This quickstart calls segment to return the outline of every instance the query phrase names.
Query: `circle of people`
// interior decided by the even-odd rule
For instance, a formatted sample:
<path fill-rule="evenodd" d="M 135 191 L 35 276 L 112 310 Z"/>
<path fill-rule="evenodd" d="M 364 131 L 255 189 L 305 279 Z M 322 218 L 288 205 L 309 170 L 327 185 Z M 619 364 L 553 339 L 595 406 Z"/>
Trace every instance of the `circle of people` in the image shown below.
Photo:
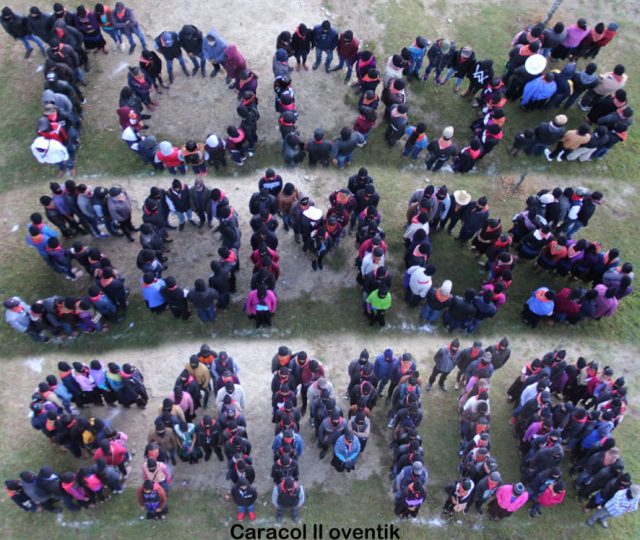
<path fill-rule="evenodd" d="M 62 184 L 51 182 L 51 194 L 39 198 L 47 219 L 59 228 L 60 236 L 37 211 L 30 216 L 26 241 L 54 271 L 73 281 L 86 274 L 94 282 L 83 297 L 53 295 L 29 304 L 14 295 L 4 300 L 6 323 L 40 343 L 108 330 L 110 323 L 122 322 L 127 312 L 129 291 L 123 274 L 101 250 L 76 240 L 66 249 L 59 239 L 90 233 L 95 237 L 124 236 L 133 243 L 137 231 L 141 248 L 135 261 L 142 274 L 140 285 L 145 304 L 156 315 L 168 309 L 177 319 L 188 320 L 193 306 L 200 320 L 207 324 L 216 320 L 217 311 L 228 307 L 237 288 L 241 234 L 238 213 L 221 189 L 206 187 L 201 176 L 190 186 L 175 178 L 168 189 L 152 186 L 142 208 L 142 226 L 133 226 L 131 199 L 122 187 L 92 187 L 69 180 Z M 450 193 L 445 184 L 416 190 L 409 199 L 404 234 L 404 301 L 419 310 L 420 331 L 432 332 L 441 319 L 446 330 L 474 334 L 483 320 L 493 318 L 506 302 L 516 264 L 534 260 L 534 270 L 583 282 L 580 286 L 566 286 L 557 292 L 544 285 L 535 289 L 522 307 L 523 323 L 535 328 L 541 321 L 573 324 L 610 317 L 616 314 L 620 300 L 633 293 L 633 264 L 622 261 L 619 249 L 603 247 L 598 241 L 572 237 L 587 226 L 604 199 L 601 192 L 581 187 L 544 189 L 526 199 L 526 209 L 512 217 L 512 227 L 506 232 L 499 217 L 492 217 L 486 196 L 474 200 L 464 189 Z M 362 168 L 328 196 L 329 208 L 325 213 L 308 197 L 274 170 L 266 169 L 249 201 L 252 275 L 243 308 L 256 327 L 270 326 L 277 307 L 276 285 L 280 277 L 278 228 L 291 232 L 309 258 L 313 272 L 323 270 L 326 256 L 332 254 L 348 235 L 355 234 L 357 281 L 361 288 L 361 307 L 370 324 L 386 325 L 386 314 L 392 306 L 392 274 L 388 268 L 388 251 L 378 206 L 380 197 L 366 168 Z M 172 275 L 164 278 L 172 239 L 168 230 L 184 231 L 187 221 L 193 228 L 207 225 L 219 234 L 218 259 L 211 260 L 209 279 L 196 278 L 193 288 L 182 287 Z M 455 240 L 462 246 L 468 245 L 487 274 L 478 290 L 471 288 L 454 295 L 449 278 L 436 285 L 431 236 L 445 230 L 451 235 L 459 222 L 461 226 Z M 178 226 L 170 224 L 171 215 L 177 217 Z"/>

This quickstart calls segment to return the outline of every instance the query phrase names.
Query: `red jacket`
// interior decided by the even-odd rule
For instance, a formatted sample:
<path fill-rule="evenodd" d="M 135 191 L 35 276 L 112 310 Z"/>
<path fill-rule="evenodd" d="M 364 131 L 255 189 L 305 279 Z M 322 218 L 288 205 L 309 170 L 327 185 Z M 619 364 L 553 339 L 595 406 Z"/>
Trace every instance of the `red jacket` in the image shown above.
<path fill-rule="evenodd" d="M 347 43 L 344 38 L 344 33 L 340 35 L 337 48 L 337 51 L 340 58 L 343 58 L 351 62 L 355 61 L 358 52 L 359 46 L 359 40 L 354 37 L 351 41 Z"/>
<path fill-rule="evenodd" d="M 127 449 L 123 446 L 115 442 L 111 442 L 110 447 L 111 455 L 105 456 L 101 448 L 98 448 L 94 454 L 94 461 L 97 461 L 100 457 L 104 458 L 108 465 L 118 466 L 126 461 L 127 455 Z"/>

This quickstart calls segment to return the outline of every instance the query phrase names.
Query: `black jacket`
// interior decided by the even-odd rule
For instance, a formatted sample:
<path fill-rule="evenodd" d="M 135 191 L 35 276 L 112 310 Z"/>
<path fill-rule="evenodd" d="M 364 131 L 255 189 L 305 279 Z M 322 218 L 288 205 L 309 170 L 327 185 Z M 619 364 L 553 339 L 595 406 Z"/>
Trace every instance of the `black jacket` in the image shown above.
<path fill-rule="evenodd" d="M 182 54 L 181 45 L 180 41 L 176 32 L 169 32 L 172 36 L 172 44 L 169 46 L 163 45 L 161 40 L 162 34 L 158 35 L 154 40 L 157 47 L 160 53 L 168 60 L 173 60 L 179 58 Z"/>
<path fill-rule="evenodd" d="M 550 146 L 562 139 L 566 131 L 564 127 L 559 127 L 554 125 L 553 122 L 543 122 L 536 127 L 534 131 L 536 143 Z"/>
<path fill-rule="evenodd" d="M 29 29 L 28 29 L 26 17 L 25 17 L 18 13 L 14 12 L 13 17 L 10 21 L 6 21 L 4 18 L 0 18 L 1 25 L 9 35 L 15 39 L 19 39 L 29 35 Z"/>
<path fill-rule="evenodd" d="M 451 318 L 457 321 L 463 322 L 471 319 L 476 313 L 476 309 L 472 303 L 468 303 L 461 297 L 455 296 L 452 302 L 448 312 Z"/>
<path fill-rule="evenodd" d="M 186 52 L 200 56 L 202 53 L 203 36 L 201 31 L 197 27 L 189 24 L 183 26 L 179 33 L 179 40 L 182 47 Z"/>
<path fill-rule="evenodd" d="M 218 298 L 218 294 L 213 288 L 207 287 L 204 292 L 197 291 L 194 289 L 190 289 L 187 296 L 187 299 L 192 302 L 196 309 L 207 309 L 211 307 Z"/>
<path fill-rule="evenodd" d="M 36 17 L 31 16 L 26 17 L 28 32 L 42 39 L 43 41 L 48 42 L 52 36 L 53 24 L 53 19 L 51 15 L 42 12 Z"/>

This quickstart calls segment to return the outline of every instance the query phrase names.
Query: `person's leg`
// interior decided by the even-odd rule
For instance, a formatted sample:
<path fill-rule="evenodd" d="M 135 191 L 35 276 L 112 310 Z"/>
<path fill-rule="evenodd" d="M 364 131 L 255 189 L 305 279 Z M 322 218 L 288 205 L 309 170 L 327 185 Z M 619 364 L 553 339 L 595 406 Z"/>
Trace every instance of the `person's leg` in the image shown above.
<path fill-rule="evenodd" d="M 173 70 L 173 60 L 166 59 L 166 56 L 165 58 L 165 62 L 167 67 L 167 71 L 169 76 L 169 84 L 173 83 L 174 79 Z M 171 169 L 168 170 L 171 172 Z"/>
<path fill-rule="evenodd" d="M 583 224 L 578 220 L 574 220 L 569 226 L 566 233 L 566 237 L 569 239 L 583 227 Z"/>
<path fill-rule="evenodd" d="M 611 515 L 606 508 L 602 508 L 592 514 L 587 521 L 587 525 L 592 526 L 594 525 L 596 521 L 600 521 L 600 522 L 605 528 L 607 523 L 606 519 L 611 516 Z"/>
<path fill-rule="evenodd" d="M 177 60 L 184 74 L 188 77 L 190 76 L 189 71 L 188 71 L 186 66 L 186 62 L 183 55 L 180 55 Z"/>
<path fill-rule="evenodd" d="M 422 150 L 422 149 L 416 146 L 415 145 L 411 152 L 411 159 L 415 161 L 417 160 Z"/>
<path fill-rule="evenodd" d="M 33 34 L 30 35 L 26 38 L 34 42 L 38 47 L 43 56 L 45 56 L 46 52 L 44 44 L 42 40 L 37 36 Z"/>
<path fill-rule="evenodd" d="M 316 47 L 315 52 L 315 60 L 313 66 L 312 64 L 312 69 L 315 70 L 318 68 L 321 62 L 322 56 L 322 50 Z"/>
<path fill-rule="evenodd" d="M 143 50 L 147 50 L 147 47 L 144 35 L 139 25 L 136 25 L 134 29 L 135 34 L 137 35 L 139 39 L 142 46 Z M 130 41 L 133 42 L 133 40 Z"/>
<path fill-rule="evenodd" d="M 425 163 L 427 170 L 431 170 L 437 158 L 432 154 L 430 152 L 425 160 Z"/>
<path fill-rule="evenodd" d="M 456 77 L 455 83 L 454 86 L 454 90 L 455 92 L 459 91 L 460 88 L 463 81 L 463 77 Z"/>
<path fill-rule="evenodd" d="M 440 170 L 441 168 L 447 161 L 446 159 L 437 159 L 432 169 L 433 172 L 436 172 Z"/>
<path fill-rule="evenodd" d="M 432 372 L 428 380 L 428 384 L 427 389 L 430 389 L 435 381 L 440 371 L 434 366 L 432 370 Z"/>
<path fill-rule="evenodd" d="M 351 78 L 355 61 L 347 61 L 347 71 L 345 77 L 345 84 L 349 82 Z"/>
<path fill-rule="evenodd" d="M 325 67 L 325 71 L 328 72 L 330 71 L 330 67 L 333 57 L 334 53 L 333 50 L 328 50 L 330 51 L 326 51 Z"/>
<path fill-rule="evenodd" d="M 455 69 L 453 68 L 449 68 L 446 74 L 443 82 L 445 83 L 449 81 L 454 74 L 455 73 Z"/>
<path fill-rule="evenodd" d="M 438 384 L 442 390 L 446 391 L 445 383 L 446 379 L 447 378 L 449 373 L 447 372 L 441 372 L 440 375 Z"/>

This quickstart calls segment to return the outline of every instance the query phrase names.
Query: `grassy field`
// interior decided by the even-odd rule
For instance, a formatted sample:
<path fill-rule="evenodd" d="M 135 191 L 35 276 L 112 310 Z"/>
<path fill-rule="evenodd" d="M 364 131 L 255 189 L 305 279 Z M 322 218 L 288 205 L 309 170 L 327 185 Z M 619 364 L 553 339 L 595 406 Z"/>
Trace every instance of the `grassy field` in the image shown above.
<path fill-rule="evenodd" d="M 638 130 L 634 124 L 628 141 L 611 152 L 604 161 L 585 164 L 548 164 L 544 159 L 510 158 L 505 151 L 515 133 L 552 115 L 539 112 L 523 114 L 515 104 L 508 104 L 505 140 L 482 165 L 478 175 L 431 177 L 434 183 L 489 196 L 493 216 L 500 216 L 504 224 L 520 209 L 527 195 L 543 187 L 583 184 L 604 191 L 606 201 L 585 233 L 607 247 L 619 247 L 625 258 L 637 263 L 636 255 L 639 245 L 635 216 L 640 198 L 637 181 L 640 171 Z M 128 319 L 136 324 L 127 330 L 126 322 L 107 335 L 80 338 L 57 349 L 58 354 L 86 353 L 87 357 L 109 350 L 122 350 L 188 340 L 209 341 L 219 344 L 230 338 L 250 339 L 304 337 L 312 341 L 349 339 L 367 343 L 380 331 L 370 329 L 361 313 L 355 280 L 345 283 L 339 299 L 331 302 L 307 298 L 281 303 L 273 331 L 253 333 L 243 313 L 237 307 L 221 315 L 212 330 L 193 320 L 177 327 L 169 316 L 154 317 L 144 308 L 136 286 Z M 141 523 L 132 488 L 96 510 L 75 514 L 64 513 L 62 522 L 49 515 L 26 516 L 4 497 L 0 500 L 0 524 L 7 538 L 117 538 L 132 537 L 177 538 L 190 534 L 228 539 L 231 505 L 213 490 L 197 491 L 177 486 L 170 496 L 171 516 L 166 524 Z M 417 523 L 402 525 L 401 538 L 428 538 L 445 534 L 451 538 L 491 538 L 603 538 L 603 530 L 582 525 L 585 517 L 572 494 L 562 506 L 533 521 L 524 512 L 496 526 L 472 515 L 443 527 L 438 518 L 443 498 L 442 486 L 454 479 L 458 429 L 452 394 L 428 402 L 422 431 L 431 478 L 428 500 Z M 453 37 L 459 45 L 472 44 L 479 58 L 492 57 L 499 72 L 513 34 L 544 11 L 520 0 L 472 4 L 393 0 L 375 3 L 371 13 L 386 27 L 383 40 L 372 44 L 380 59 L 409 44 L 416 35 Z M 4 125 L 0 137 L 4 151 L 0 159 L 0 192 L 33 188 L 33 203 L 52 177 L 28 155 L 35 119 L 40 111 L 40 86 L 31 84 L 36 74 L 23 72 L 22 60 L 5 53 L 14 45 L 3 38 L 0 68 L 7 76 L 0 77 L 0 109 Z M 426 174 L 421 169 L 407 170 L 398 150 L 390 153 L 385 147 L 380 128 L 356 158 L 356 166 L 366 163 L 382 196 L 381 208 L 390 246 L 396 303 L 385 331 L 391 340 L 415 335 L 418 314 L 401 303 L 401 233 L 407 197 Z M 336 523 L 342 527 L 394 521 L 385 468 L 365 481 L 353 481 L 338 490 L 310 487 L 303 516 L 306 523 Z M 542 343 L 529 356 L 541 354 L 556 344 L 585 344 L 604 362 L 617 351 L 640 344 L 640 302 L 637 296 L 625 299 L 615 319 L 575 327 L 543 327 L 538 330 Z M 617 62 L 626 63 L 630 76 L 627 88 L 633 106 L 640 92 L 637 59 L 640 49 L 637 1 L 612 0 L 575 8 L 576 2 L 567 2 L 556 17 L 570 22 L 588 10 L 589 21 L 615 19 L 621 24 L 620 36 L 598 56 L 598 64 L 607 71 Z M 63 282 L 43 267 L 33 263 L 35 254 L 10 237 L 0 244 L 0 293 L 33 298 L 53 292 L 80 294 L 84 286 Z M 429 136 L 434 136 L 447 124 L 455 125 L 457 142 L 466 143 L 473 114 L 467 104 L 447 87 L 413 83 L 410 90 L 412 120 L 427 119 Z M 113 133 L 96 122 L 86 124 L 78 169 L 118 177 L 147 173 Z M 2 427 L 0 473 L 4 480 L 24 468 L 38 469 L 45 461 L 62 470 L 78 463 L 51 449 L 47 443 L 25 426 L 25 432 L 9 433 Z M 566 283 L 535 274 L 529 264 L 518 265 L 508 303 L 494 320 L 481 327 L 477 336 L 486 341 L 500 335 L 531 340 L 517 317 L 523 300 L 541 281 L 558 288 Z M 498 376 L 492 392 L 494 450 L 504 476 L 514 481 L 518 458 L 507 422 L 509 411 L 501 397 L 523 362 L 531 358 L 515 358 Z M 479 284 L 481 276 L 471 253 L 456 246 L 447 235 L 433 237 L 437 281 L 452 278 L 456 292 Z M 634 410 L 615 434 L 628 470 L 640 480 L 639 416 Z M 26 357 L 37 357 L 50 351 L 0 325 L 0 354 L 10 368 Z M 2 416 L 26 415 L 26 396 L 13 396 L 11 380 L 3 376 L 0 386 Z M 640 538 L 639 514 L 612 521 L 608 538 Z M 256 168 L 281 163 L 276 146 L 260 146 L 252 164 Z M 325 4 L 339 22 L 349 22 L 348 6 L 334 0 Z M 260 525 L 272 524 L 269 495 L 261 494 Z M 511 181 L 523 172 L 528 175 L 519 193 L 510 192 Z M 374 420 L 376 438 L 386 436 L 380 410 Z M 329 269 L 352 264 L 341 253 L 329 262 Z M 627 376 L 632 396 L 640 392 L 637 375 Z M 574 108 L 569 115 L 571 126 L 580 121 L 580 111 Z M 4 222 L 3 231 L 14 225 Z"/>

